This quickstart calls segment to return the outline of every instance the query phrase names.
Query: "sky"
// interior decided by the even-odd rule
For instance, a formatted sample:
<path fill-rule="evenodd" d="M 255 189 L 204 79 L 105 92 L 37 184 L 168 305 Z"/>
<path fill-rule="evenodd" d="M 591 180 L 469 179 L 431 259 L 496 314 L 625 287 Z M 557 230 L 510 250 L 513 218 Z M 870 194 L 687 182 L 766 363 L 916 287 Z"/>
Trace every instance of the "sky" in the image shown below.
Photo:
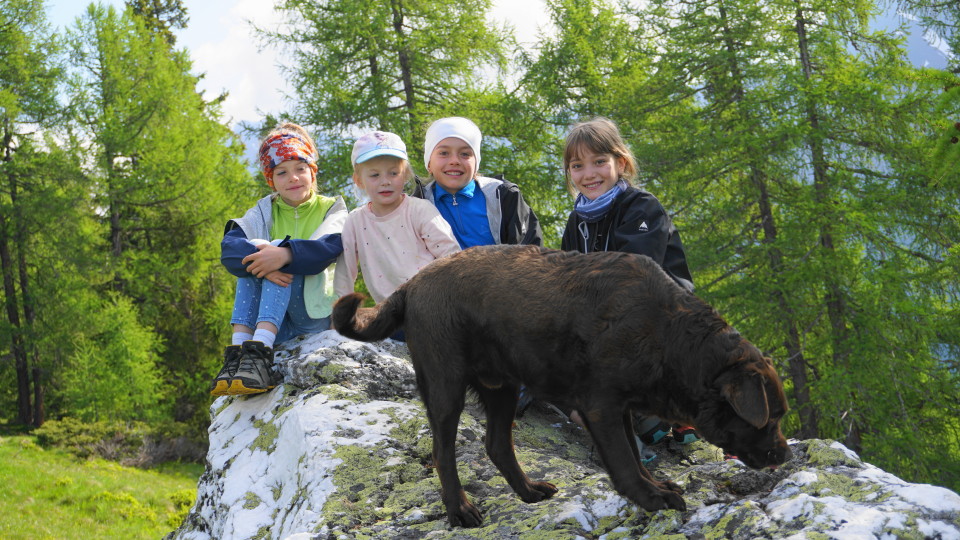
<path fill-rule="evenodd" d="M 292 92 L 277 67 L 281 60 L 275 49 L 259 47 L 250 20 L 265 28 L 274 27 L 280 20 L 273 8 L 275 0 L 183 0 L 189 15 L 188 28 L 177 32 L 178 46 L 188 48 L 194 63 L 194 72 L 206 74 L 199 86 L 209 100 L 226 91 L 230 92 L 222 110 L 230 126 L 242 121 L 258 123 L 266 113 L 278 113 L 289 109 L 291 104 L 284 99 Z M 527 45 L 535 42 L 539 33 L 551 31 L 544 0 L 494 0 L 490 19 L 504 21 L 513 26 L 519 41 Z M 911 60 L 916 64 L 945 67 L 945 55 L 929 43 L 938 41 L 936 36 L 924 37 L 922 30 L 915 28 L 907 37 Z M 73 25 L 73 21 L 84 12 L 91 0 L 47 0 L 48 18 L 52 25 L 61 29 Z M 903 17 L 888 12 L 877 24 L 893 28 Z M 101 0 L 106 4 L 123 7 L 123 0 Z"/>
<path fill-rule="evenodd" d="M 194 73 L 206 73 L 199 85 L 209 100 L 226 90 L 230 93 L 224 104 L 224 114 L 231 126 L 241 121 L 258 122 L 265 113 L 278 113 L 289 109 L 290 103 L 283 101 L 292 90 L 277 68 L 280 58 L 275 49 L 259 47 L 249 20 L 266 29 L 275 26 L 280 20 L 273 8 L 275 0 L 184 0 L 189 16 L 187 29 L 177 31 L 177 45 L 188 49 L 194 62 Z M 535 41 L 539 26 L 549 26 L 544 0 L 495 0 L 490 19 L 509 22 L 514 28 L 521 44 Z M 72 26 L 74 21 L 86 10 L 91 0 L 47 0 L 49 21 L 56 27 Z M 123 0 L 100 0 L 105 4 L 123 8 Z"/>

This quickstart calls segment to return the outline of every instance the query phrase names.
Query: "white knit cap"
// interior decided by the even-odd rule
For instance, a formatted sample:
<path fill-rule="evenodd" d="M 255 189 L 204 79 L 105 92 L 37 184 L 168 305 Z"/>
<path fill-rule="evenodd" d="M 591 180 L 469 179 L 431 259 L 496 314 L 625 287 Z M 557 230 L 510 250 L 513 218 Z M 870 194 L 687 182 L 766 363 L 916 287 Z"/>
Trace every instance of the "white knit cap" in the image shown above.
<path fill-rule="evenodd" d="M 438 144 L 446 138 L 453 137 L 463 140 L 471 147 L 476 159 L 476 166 L 478 171 L 480 162 L 481 133 L 477 125 L 469 119 L 461 117 L 446 117 L 433 122 L 427 130 L 425 138 L 424 155 L 425 166 L 429 169 L 430 156 Z"/>

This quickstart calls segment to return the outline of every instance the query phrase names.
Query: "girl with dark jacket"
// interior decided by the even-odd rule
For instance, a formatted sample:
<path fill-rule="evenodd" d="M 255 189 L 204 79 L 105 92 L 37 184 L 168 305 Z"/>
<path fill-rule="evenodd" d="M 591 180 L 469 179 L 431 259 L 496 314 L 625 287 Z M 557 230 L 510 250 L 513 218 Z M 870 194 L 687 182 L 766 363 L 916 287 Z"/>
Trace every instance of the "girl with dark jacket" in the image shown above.
<path fill-rule="evenodd" d="M 564 169 L 571 192 L 576 194 L 575 206 L 569 217 L 561 242 L 561 249 L 586 253 L 598 251 L 619 251 L 647 255 L 655 261 L 682 287 L 693 292 L 693 282 L 686 260 L 680 236 L 670 217 L 655 196 L 630 184 L 637 174 L 635 159 L 623 140 L 618 128 L 611 120 L 596 118 L 573 126 L 566 139 L 563 160 Z M 658 442 L 671 431 L 672 427 L 656 418 L 638 418 L 634 424 L 642 442 L 649 445 Z M 672 426 L 673 436 L 679 443 L 690 443 L 698 438 L 691 426 Z"/>

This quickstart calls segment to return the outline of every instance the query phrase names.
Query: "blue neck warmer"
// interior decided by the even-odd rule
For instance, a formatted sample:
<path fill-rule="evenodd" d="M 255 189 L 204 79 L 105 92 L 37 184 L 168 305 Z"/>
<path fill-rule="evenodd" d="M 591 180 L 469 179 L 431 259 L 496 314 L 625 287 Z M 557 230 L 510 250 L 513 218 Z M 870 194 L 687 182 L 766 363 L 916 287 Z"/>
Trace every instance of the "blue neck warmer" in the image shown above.
<path fill-rule="evenodd" d="M 608 211 L 613 202 L 628 186 L 625 180 L 621 178 L 617 182 L 610 190 L 593 200 L 589 200 L 581 194 L 578 194 L 575 203 L 575 211 L 582 220 L 589 223 L 593 223 L 600 220 Z"/>

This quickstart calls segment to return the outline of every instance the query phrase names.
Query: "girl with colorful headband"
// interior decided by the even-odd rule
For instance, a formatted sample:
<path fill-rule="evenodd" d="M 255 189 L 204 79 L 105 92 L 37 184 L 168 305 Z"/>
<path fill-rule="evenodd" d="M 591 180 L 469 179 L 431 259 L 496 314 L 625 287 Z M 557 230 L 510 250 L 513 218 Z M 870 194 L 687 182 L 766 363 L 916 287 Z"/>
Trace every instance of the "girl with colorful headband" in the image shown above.
<path fill-rule="evenodd" d="M 333 292 L 334 263 L 343 251 L 341 233 L 348 212 L 343 199 L 322 196 L 316 192 L 317 154 L 314 142 L 301 126 L 286 122 L 276 128 L 264 138 L 259 150 L 260 168 L 273 193 L 261 199 L 240 218 L 228 220 L 221 246 L 221 262 L 238 280 L 231 323 L 233 327 L 232 344 L 225 349 L 223 367 L 211 385 L 211 395 L 247 394 L 264 392 L 279 384 L 279 375 L 273 368 L 273 346 L 301 334 L 329 330 L 329 316 L 336 297 Z"/>

